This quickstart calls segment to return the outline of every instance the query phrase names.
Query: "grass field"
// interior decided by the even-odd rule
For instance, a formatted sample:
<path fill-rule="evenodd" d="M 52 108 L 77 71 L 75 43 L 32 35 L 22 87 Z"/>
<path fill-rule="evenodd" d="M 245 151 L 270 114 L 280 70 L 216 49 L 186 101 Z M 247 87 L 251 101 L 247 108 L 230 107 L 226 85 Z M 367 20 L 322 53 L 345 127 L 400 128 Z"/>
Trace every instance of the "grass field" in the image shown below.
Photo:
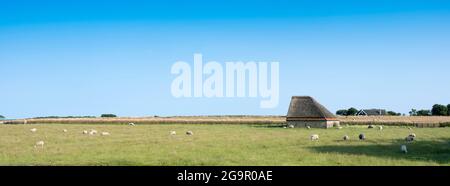
<path fill-rule="evenodd" d="M 164 124 L 141 125 L 133 126 L 114 124 L 30 124 L 26 125 L 0 125 L 0 165 L 282 165 L 428 165 L 450 165 L 450 128 L 413 128 L 413 132 L 417 134 L 417 140 L 408 145 L 409 154 L 400 153 L 400 145 L 406 143 L 402 140 L 412 131 L 405 127 L 395 127 L 385 126 L 383 132 L 376 129 L 368 129 L 362 126 L 352 126 L 341 129 L 287 129 L 272 126 L 246 125 Z M 81 131 L 93 129 L 110 132 L 111 136 L 85 135 Z M 34 148 L 34 144 L 40 140 L 46 141 L 44 148 Z M 308 139 L 311 134 L 320 134 L 320 141 L 314 141 Z M 367 141 L 358 141 L 357 136 L 362 132 L 367 136 Z M 350 135 L 351 141 L 345 141 L 341 140 L 344 135 Z M 183 133 L 189 130 L 194 131 L 194 136 L 188 136 Z M 173 136 L 168 135 L 171 130 L 177 131 L 177 135 Z M 31 133 L 30 128 L 37 128 L 37 132 Z M 63 133 L 62 129 L 67 129 L 68 133 Z"/>

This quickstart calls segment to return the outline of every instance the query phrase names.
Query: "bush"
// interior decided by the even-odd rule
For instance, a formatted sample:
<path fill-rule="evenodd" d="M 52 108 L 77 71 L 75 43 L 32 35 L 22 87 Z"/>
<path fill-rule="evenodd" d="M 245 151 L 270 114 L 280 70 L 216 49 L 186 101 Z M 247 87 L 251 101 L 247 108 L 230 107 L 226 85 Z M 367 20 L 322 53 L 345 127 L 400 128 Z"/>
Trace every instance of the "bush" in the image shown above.
<path fill-rule="evenodd" d="M 103 118 L 107 118 L 118 117 L 116 115 L 112 114 L 102 114 L 101 117 Z"/>
<path fill-rule="evenodd" d="M 417 111 L 415 116 L 431 116 L 431 111 L 429 110 L 421 110 Z"/>
<path fill-rule="evenodd" d="M 431 112 L 433 116 L 447 116 L 448 114 L 448 108 L 446 106 L 438 104 L 434 104 L 432 109 Z"/>

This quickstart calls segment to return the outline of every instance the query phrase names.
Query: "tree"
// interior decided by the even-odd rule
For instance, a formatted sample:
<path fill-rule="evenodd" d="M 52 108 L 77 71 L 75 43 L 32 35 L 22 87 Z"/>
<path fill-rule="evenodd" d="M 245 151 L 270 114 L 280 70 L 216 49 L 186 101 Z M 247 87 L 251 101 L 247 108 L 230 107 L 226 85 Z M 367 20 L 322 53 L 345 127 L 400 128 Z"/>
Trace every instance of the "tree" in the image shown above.
<path fill-rule="evenodd" d="M 0 119 L 4 119 L 5 117 L 2 115 L 0 115 Z"/>
<path fill-rule="evenodd" d="M 417 111 L 415 116 L 431 116 L 431 111 L 429 110 L 421 110 Z"/>
<path fill-rule="evenodd" d="M 415 109 L 411 109 L 410 113 L 409 111 L 410 116 L 417 116 L 417 110 Z"/>
<path fill-rule="evenodd" d="M 336 115 L 347 116 L 348 110 L 344 109 L 340 110 L 339 109 L 336 113 Z"/>
<path fill-rule="evenodd" d="M 438 104 L 434 104 L 436 105 L 433 105 L 431 112 L 433 116 L 444 116 L 448 115 L 448 108 L 446 106 Z"/>
<path fill-rule="evenodd" d="M 112 114 L 102 114 L 101 117 L 105 118 L 118 117 L 116 115 Z"/>
<path fill-rule="evenodd" d="M 447 107 L 447 115 L 450 116 L 450 104 L 448 104 Z"/>
<path fill-rule="evenodd" d="M 349 116 L 356 115 L 356 113 L 359 111 L 357 109 L 352 107 L 353 108 L 348 109 L 347 112 L 348 117 Z"/>

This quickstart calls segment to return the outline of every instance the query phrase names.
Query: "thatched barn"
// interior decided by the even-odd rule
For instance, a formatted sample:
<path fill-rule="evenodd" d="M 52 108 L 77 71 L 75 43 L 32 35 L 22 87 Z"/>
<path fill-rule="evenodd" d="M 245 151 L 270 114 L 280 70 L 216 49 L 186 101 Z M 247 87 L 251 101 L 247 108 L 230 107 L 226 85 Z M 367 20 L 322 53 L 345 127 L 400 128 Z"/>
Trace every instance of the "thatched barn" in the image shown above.
<path fill-rule="evenodd" d="M 309 126 L 313 128 L 329 128 L 335 126 L 339 126 L 340 123 L 336 116 L 329 111 L 322 105 L 313 98 L 309 96 L 293 96 L 291 100 L 286 120 L 288 125 L 293 125 L 296 127 L 305 127 Z"/>

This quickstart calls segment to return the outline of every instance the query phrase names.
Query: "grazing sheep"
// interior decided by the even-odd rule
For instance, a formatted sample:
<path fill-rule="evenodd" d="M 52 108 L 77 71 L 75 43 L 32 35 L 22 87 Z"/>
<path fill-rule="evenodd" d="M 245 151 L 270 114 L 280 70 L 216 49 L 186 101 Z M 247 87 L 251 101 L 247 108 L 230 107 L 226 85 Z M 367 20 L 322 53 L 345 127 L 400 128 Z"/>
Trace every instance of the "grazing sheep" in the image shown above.
<path fill-rule="evenodd" d="M 111 134 L 108 132 L 102 132 L 101 135 L 104 136 L 109 136 Z"/>
<path fill-rule="evenodd" d="M 35 128 L 33 128 L 29 130 L 32 132 L 36 132 L 38 130 Z"/>
<path fill-rule="evenodd" d="M 44 141 L 40 141 L 36 142 L 36 144 L 34 146 L 34 148 L 40 147 L 43 148 L 44 146 Z"/>
<path fill-rule="evenodd" d="M 307 129 L 311 129 L 311 127 L 309 126 L 306 127 Z"/>
<path fill-rule="evenodd" d="M 401 151 L 406 154 L 407 153 L 407 149 L 406 145 L 401 145 Z"/>
<path fill-rule="evenodd" d="M 416 134 L 415 133 L 411 133 L 408 135 L 414 138 L 416 137 Z"/>
<path fill-rule="evenodd" d="M 412 128 L 410 127 L 407 128 L 411 131 L 412 131 Z"/>
<path fill-rule="evenodd" d="M 383 130 L 383 126 L 378 126 L 378 128 L 381 132 Z"/>
<path fill-rule="evenodd" d="M 90 129 L 92 130 L 88 133 L 91 135 L 96 135 L 98 132 L 96 130 Z"/>
<path fill-rule="evenodd" d="M 410 142 L 414 141 L 414 137 L 410 135 L 406 137 L 405 140 L 405 141 Z"/>
<path fill-rule="evenodd" d="M 63 132 L 66 133 L 67 131 L 67 129 L 63 129 Z"/>
<path fill-rule="evenodd" d="M 287 127 L 285 126 L 282 128 L 287 129 Z"/>
<path fill-rule="evenodd" d="M 129 123 L 130 126 L 135 126 L 135 124 L 133 123 Z"/>
<path fill-rule="evenodd" d="M 193 135 L 193 132 L 192 131 L 188 131 L 187 130 L 186 135 L 190 135 L 188 136 Z"/>
<path fill-rule="evenodd" d="M 311 141 L 315 141 L 319 140 L 319 135 L 318 134 L 314 134 L 310 136 Z"/>
<path fill-rule="evenodd" d="M 85 130 L 84 129 L 83 134 L 88 134 L 88 132 L 89 131 Z"/>
<path fill-rule="evenodd" d="M 369 125 L 368 128 L 371 129 L 375 127 L 374 125 Z"/>
<path fill-rule="evenodd" d="M 346 141 L 350 139 L 348 135 L 345 135 L 343 138 L 344 141 Z"/>
<path fill-rule="evenodd" d="M 176 131 L 170 131 L 170 135 L 176 135 Z"/>
<path fill-rule="evenodd" d="M 287 126 L 290 128 L 294 128 L 296 126 L 292 125 Z"/>
<path fill-rule="evenodd" d="M 359 137 L 360 140 L 365 140 L 366 138 L 364 134 L 360 134 Z"/>
<path fill-rule="evenodd" d="M 339 130 L 340 130 L 344 128 L 340 126 L 336 128 L 338 129 Z"/>

